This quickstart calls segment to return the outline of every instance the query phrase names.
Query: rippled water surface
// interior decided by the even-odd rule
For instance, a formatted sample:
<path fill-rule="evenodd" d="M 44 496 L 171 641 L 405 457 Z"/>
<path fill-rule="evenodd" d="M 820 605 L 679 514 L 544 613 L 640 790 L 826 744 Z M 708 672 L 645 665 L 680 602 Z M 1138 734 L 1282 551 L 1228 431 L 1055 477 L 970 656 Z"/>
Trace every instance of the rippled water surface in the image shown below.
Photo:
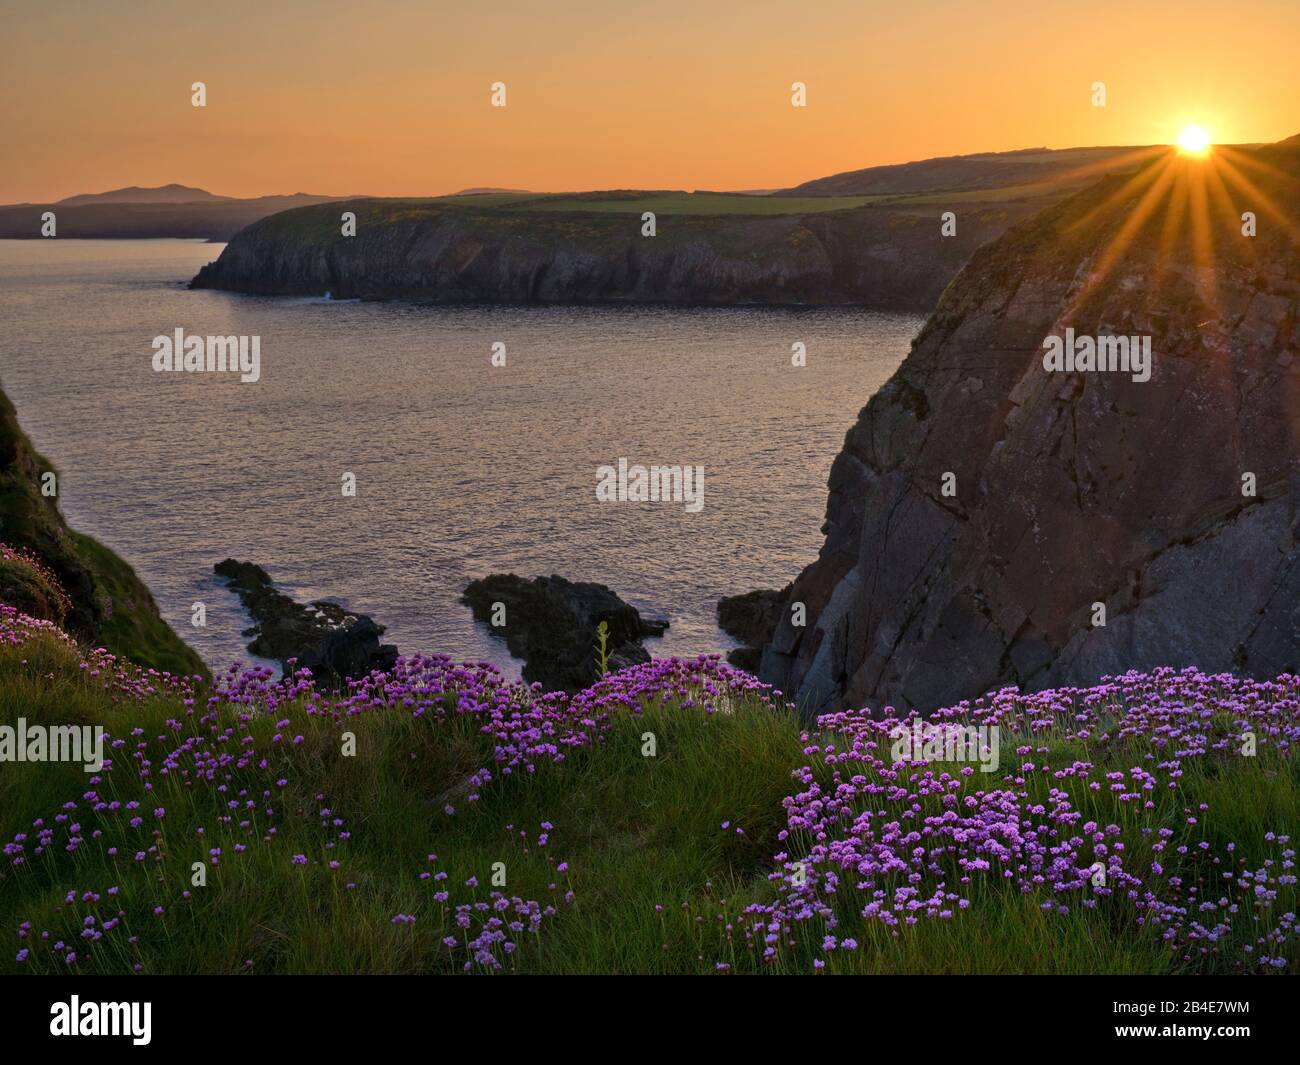
<path fill-rule="evenodd" d="M 922 323 L 916 316 L 850 311 L 705 310 L 604 308 L 456 308 L 244 296 L 187 290 L 184 284 L 222 245 L 177 241 L 56 241 L 0 241 L 0 379 L 35 444 L 59 467 L 61 508 L 74 526 L 106 542 L 133 564 L 155 593 L 165 617 L 215 666 L 243 657 L 247 617 L 211 571 L 227 555 L 259 562 L 296 598 L 333 598 L 376 618 L 403 652 L 434 650 L 494 662 L 517 674 L 517 664 L 457 600 L 466 581 L 491 571 L 603 581 L 641 610 L 671 617 L 669 635 L 648 645 L 653 654 L 694 654 L 733 646 L 714 622 L 718 596 L 789 582 L 819 551 L 829 466 L 858 410 L 895 369 Z M 234 375 L 154 373 L 151 339 L 179 327 L 191 333 L 260 335 L 262 375 L 258 384 L 241 384 Z M 697 514 L 676 503 L 599 503 L 596 468 L 622 457 L 635 464 L 703 464 L 705 505 Z M 190 607 L 207 604 L 207 628 L 191 627 Z M 807 344 L 808 366 L 791 367 L 793 343 Z M 489 364 L 495 341 L 506 344 L 507 367 Z M 347 471 L 358 478 L 355 499 L 340 492 Z"/>

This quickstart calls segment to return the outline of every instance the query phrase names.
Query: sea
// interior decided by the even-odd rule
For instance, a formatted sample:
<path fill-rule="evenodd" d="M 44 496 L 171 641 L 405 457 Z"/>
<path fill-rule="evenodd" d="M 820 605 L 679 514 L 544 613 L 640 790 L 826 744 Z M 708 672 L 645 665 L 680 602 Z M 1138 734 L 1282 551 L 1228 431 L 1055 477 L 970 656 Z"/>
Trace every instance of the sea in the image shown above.
<path fill-rule="evenodd" d="M 474 306 L 254 296 L 188 289 L 188 282 L 224 245 L 186 240 L 54 240 L 0 241 L 0 380 L 30 438 L 59 471 L 58 501 L 69 523 L 119 552 L 151 588 L 165 617 L 214 669 L 248 660 L 248 617 L 212 568 L 227 556 L 261 564 L 286 593 L 302 601 L 329 599 L 375 618 L 402 653 L 435 652 L 494 664 L 515 677 L 520 665 L 458 599 L 468 581 L 488 574 L 551 575 L 605 584 L 642 612 L 671 621 L 665 637 L 646 643 L 655 657 L 724 652 L 735 645 L 715 623 L 719 597 L 786 584 L 815 559 L 822 544 L 829 470 L 858 412 L 897 368 L 923 323 L 919 316 L 850 309 Z M 240 373 L 157 371 L 155 337 L 184 335 L 257 337 L 258 380 L 242 382 Z M 617 467 L 702 467 L 703 502 L 597 498 L 603 467 Z M 199 602 L 207 624 L 191 624 Z"/>

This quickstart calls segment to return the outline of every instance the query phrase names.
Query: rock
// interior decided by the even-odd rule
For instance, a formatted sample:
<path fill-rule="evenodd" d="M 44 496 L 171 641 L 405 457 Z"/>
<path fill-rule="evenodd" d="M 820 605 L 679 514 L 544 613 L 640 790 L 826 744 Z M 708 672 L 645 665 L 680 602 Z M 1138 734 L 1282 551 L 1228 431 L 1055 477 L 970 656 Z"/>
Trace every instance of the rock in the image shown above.
<path fill-rule="evenodd" d="M 257 656 L 278 660 L 287 673 L 292 668 L 308 667 L 317 681 L 330 686 L 339 686 L 345 679 L 362 677 L 375 670 L 389 670 L 397 663 L 397 647 L 378 642 L 385 629 L 368 616 L 352 614 L 334 602 L 316 601 L 305 607 L 274 588 L 272 580 L 262 567 L 228 558 L 214 567 L 216 574 L 225 577 L 257 624 L 243 634 L 255 637 L 247 648 Z"/>
<path fill-rule="evenodd" d="M 470 606 L 476 620 L 488 623 L 490 633 L 505 640 L 512 655 L 524 660 L 523 675 L 527 682 L 540 682 L 545 690 L 576 693 L 598 680 L 597 627 L 603 620 L 608 626 L 608 665 L 610 672 L 651 660 L 641 641 L 647 637 L 662 636 L 668 627 L 666 619 L 646 619 L 603 584 L 575 583 L 557 575 L 530 580 L 511 574 L 496 574 L 469 583 L 461 600 Z M 496 603 L 505 606 L 505 625 L 492 625 Z"/>
<path fill-rule="evenodd" d="M 730 650 L 727 655 L 727 662 L 737 668 L 757 676 L 761 672 L 762 649 L 755 647 L 741 647 Z"/>
<path fill-rule="evenodd" d="M 1300 249 L 1292 236 L 1300 219 L 1300 142 L 1234 152 L 1259 193 L 1196 199 L 1206 164 L 1171 155 L 1128 177 L 1113 176 L 1018 227 L 978 253 L 949 289 L 898 371 L 861 412 L 830 472 L 825 545 L 790 593 L 808 606 L 805 629 L 783 617 L 763 656 L 761 675 L 813 713 L 847 705 L 931 709 L 1010 683 L 1029 689 L 1095 683 L 1101 675 L 1165 665 L 1270 677 L 1300 668 L 1300 553 L 1297 549 L 1297 497 L 1300 486 L 1300 363 L 1287 359 L 1300 345 Z M 1079 334 L 1151 336 L 1154 372 L 1144 383 L 1123 372 L 1045 370 L 1044 337 Z M 1261 204 L 1259 237 L 1243 237 L 1240 210 Z M 1190 201 L 1205 213 L 1189 220 L 1180 213 Z"/>
<path fill-rule="evenodd" d="M 757 674 L 760 667 L 762 648 L 771 642 L 783 608 L 792 586 L 788 585 L 780 591 L 760 590 L 720 599 L 717 608 L 718 623 L 721 629 L 744 645 L 729 652 L 727 658 L 730 663 L 738 668 Z"/>

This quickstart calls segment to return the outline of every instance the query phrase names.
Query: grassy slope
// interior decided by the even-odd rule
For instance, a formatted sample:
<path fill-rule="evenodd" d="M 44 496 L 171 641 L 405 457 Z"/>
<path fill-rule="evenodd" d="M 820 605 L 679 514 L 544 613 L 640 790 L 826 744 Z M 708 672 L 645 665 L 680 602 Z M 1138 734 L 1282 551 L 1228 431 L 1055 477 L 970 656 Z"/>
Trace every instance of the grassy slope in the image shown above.
<path fill-rule="evenodd" d="M 71 856 L 58 852 L 18 870 L 0 864 L 0 930 L 13 930 L 23 918 L 74 939 L 81 919 L 59 910 L 67 890 L 122 888 L 119 898 L 140 938 L 138 954 L 112 955 L 115 971 L 142 960 L 149 972 L 238 972 L 252 959 L 256 971 L 405 972 L 449 969 L 441 938 L 456 928 L 438 922 L 420 871 L 445 869 L 456 886 L 475 875 L 486 886 L 494 862 L 506 862 L 507 893 L 547 901 L 572 886 L 581 897 L 519 955 L 525 971 L 683 971 L 697 968 L 695 938 L 685 926 L 664 931 L 652 907 L 661 900 L 728 895 L 735 884 L 751 884 L 774 846 L 789 769 L 800 757 L 797 732 L 782 714 L 754 704 L 732 718 L 678 713 L 664 708 L 621 721 L 602 748 L 575 755 L 570 764 L 489 788 L 480 803 L 466 805 L 456 782 L 492 749 L 462 723 L 435 731 L 403 714 L 357 718 L 358 757 L 342 758 L 335 725 L 303 715 L 301 706 L 281 709 L 305 742 L 281 748 L 273 771 L 234 774 L 230 791 L 247 784 L 255 795 L 277 776 L 290 781 L 276 840 L 269 845 L 217 824 L 225 799 L 159 775 L 147 797 L 129 767 L 111 777 L 105 795 L 168 810 L 162 828 L 168 860 L 150 871 L 126 858 L 151 842 L 152 818 L 136 833 L 105 817 L 106 836 Z M 20 649 L 0 648 L 0 722 L 105 723 L 113 735 L 138 726 L 146 737 L 163 733 L 167 719 L 186 720 L 180 700 L 165 697 L 115 704 L 87 684 L 71 649 L 50 638 Z M 80 766 L 0 764 L 0 835 L 7 841 L 85 790 L 88 778 Z M 190 867 L 216 845 L 227 855 L 185 913 L 175 897 L 189 885 Z M 318 815 L 321 798 L 355 834 L 332 850 Z M 556 824 L 547 849 L 523 845 L 506 826 L 528 829 L 533 839 L 545 820 Z M 739 813 L 753 828 L 750 839 L 733 841 L 718 825 Z M 641 757 L 642 732 L 658 734 L 659 757 Z M 265 743 L 274 718 L 262 717 L 251 730 Z M 411 928 L 390 923 L 397 912 L 421 916 Z M 21 971 L 10 953 L 0 958 L 0 971 Z M 553 865 L 564 859 L 579 873 L 558 876 Z M 344 862 L 338 874 L 317 863 L 331 857 Z M 149 917 L 157 902 L 169 908 L 165 920 Z M 123 857 L 115 863 L 104 851 L 119 842 Z M 295 852 L 311 856 L 310 867 L 292 865 Z M 449 801 L 464 808 L 451 817 L 441 811 Z M 244 856 L 232 853 L 237 840 L 250 844 Z M 97 818 L 80 815 L 87 834 Z"/>
<path fill-rule="evenodd" d="M 859 196 L 842 196 L 785 198 L 676 191 L 672 192 L 632 192 L 625 195 L 590 194 L 569 196 L 563 195 L 505 203 L 509 210 L 636 213 L 648 211 L 664 215 L 762 215 L 805 214 L 839 210 L 862 206 L 873 201 L 877 197 Z"/>
<path fill-rule="evenodd" d="M 995 203 L 1041 200 L 1045 203 L 1077 191 L 1077 184 L 1045 182 L 973 190 L 911 194 L 774 196 L 664 190 L 630 190 L 553 194 L 490 193 L 439 197 L 348 201 L 341 206 L 350 207 L 361 201 L 386 220 L 423 216 L 431 208 L 453 207 L 478 209 L 523 217 L 536 214 L 640 214 L 649 210 L 659 216 L 760 216 L 803 215 L 847 210 L 874 205 L 893 207 L 922 206 L 938 203 Z"/>
<path fill-rule="evenodd" d="M 68 529 L 54 499 L 41 494 L 42 476 L 54 470 L 52 464 L 37 452 L 19 426 L 11 401 L 0 391 L 0 539 L 14 546 L 30 548 L 43 558 L 65 586 L 75 606 L 68 625 L 80 638 L 103 646 L 142 665 L 178 673 L 207 673 L 201 659 L 164 621 L 149 590 L 125 561 L 94 539 Z"/>
<path fill-rule="evenodd" d="M 357 757 L 340 756 L 338 726 L 293 704 L 253 718 L 247 729 L 269 766 L 219 771 L 223 793 L 152 770 L 149 793 L 127 762 L 100 790 L 105 800 L 141 801 L 142 828 L 129 828 L 125 815 L 76 809 L 83 842 L 74 855 L 57 846 L 20 869 L 0 865 L 0 929 L 11 937 L 0 971 L 63 971 L 42 947 L 22 967 L 14 962 L 12 934 L 22 920 L 74 943 L 87 913 L 106 918 L 122 910 L 137 945 L 110 934 L 92 962 L 82 949 L 79 970 L 174 972 L 274 972 L 434 972 L 460 969 L 440 940 L 459 933 L 420 872 L 446 870 L 453 903 L 485 898 L 494 862 L 506 863 L 505 894 L 555 902 L 560 912 L 506 962 L 520 972 L 706 973 L 723 961 L 739 972 L 760 969 L 736 918 L 747 902 L 771 899 L 768 883 L 792 769 L 808 763 L 795 721 L 756 698 L 744 697 L 724 714 L 661 705 L 618 717 L 602 745 L 575 752 L 566 764 L 491 782 L 477 803 L 465 803 L 464 775 L 490 757 L 491 745 L 462 718 L 416 719 L 398 709 L 348 719 L 357 739 Z M 1038 898 L 1004 890 L 994 877 L 974 891 L 974 904 L 951 921 L 924 921 L 893 938 L 879 926 L 860 927 L 861 895 L 843 894 L 840 935 L 857 935 L 861 949 L 833 954 L 829 970 L 886 973 L 1161 973 L 1176 969 L 1156 934 L 1135 929 L 1132 906 L 1118 897 L 1093 912 L 1075 905 L 1068 916 L 1043 913 Z M 1235 844 L 1250 869 L 1278 855 L 1262 834 L 1300 824 L 1300 770 L 1276 755 L 1194 767 L 1148 818 L 1103 792 L 1049 781 L 1072 792 L 1082 814 L 1122 825 L 1130 848 L 1139 847 L 1144 822 L 1174 828 L 1166 875 L 1198 876 L 1196 844 Z M 211 735 L 171 696 L 116 703 L 91 687 L 71 647 L 45 636 L 23 648 L 0 648 L 0 721 L 103 722 L 118 736 L 136 727 L 147 757 L 160 766 L 159 736 Z M 88 778 L 77 765 L 0 765 L 0 836 L 8 841 L 86 790 Z M 825 928 L 815 921 L 790 930 L 773 971 L 808 972 Z M 1144 757 L 1137 746 L 1061 752 L 1124 770 Z M 231 799 L 256 798 L 251 829 L 221 822 Z M 223 852 L 205 887 L 190 887 L 190 867 L 216 847 Z M 1216 820 L 1188 829 L 1177 811 L 1210 802 Z M 153 843 L 166 855 L 157 865 L 132 860 Z M 658 737 L 657 758 L 640 753 L 646 731 Z M 542 822 L 554 824 L 547 847 L 536 845 Z M 287 721 L 282 744 L 271 743 L 277 719 Z M 1214 970 L 1220 961 L 1209 957 L 1188 971 Z M 1276 905 L 1295 909 L 1294 887 Z M 415 924 L 393 924 L 395 914 L 416 915 Z M 1185 860 L 1172 852 L 1178 842 L 1193 848 Z M 276 807 L 274 835 L 262 805 Z M 796 854 L 810 842 L 797 837 L 787 845 Z M 352 837 L 339 839 L 338 817 Z M 239 728 L 228 709 L 222 723 Z"/>
<path fill-rule="evenodd" d="M 815 179 L 776 193 L 780 196 L 838 196 L 896 194 L 906 195 L 967 190 L 990 190 L 1040 183 L 1075 188 L 1092 183 L 1105 172 L 1128 169 L 1167 150 L 1159 146 L 1118 146 L 1065 149 L 1041 149 L 934 158 L 866 168 Z"/>

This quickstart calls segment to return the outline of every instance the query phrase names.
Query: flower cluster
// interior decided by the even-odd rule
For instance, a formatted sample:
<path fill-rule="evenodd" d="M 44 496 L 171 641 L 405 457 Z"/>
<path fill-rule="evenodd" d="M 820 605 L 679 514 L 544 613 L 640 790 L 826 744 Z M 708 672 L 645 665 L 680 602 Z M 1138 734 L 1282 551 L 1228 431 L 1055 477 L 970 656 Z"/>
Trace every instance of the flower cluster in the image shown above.
<path fill-rule="evenodd" d="M 1272 855 L 1250 864 L 1214 826 L 1209 804 L 1187 800 L 1203 784 L 1210 787 L 1233 759 L 1251 759 L 1267 773 L 1282 769 L 1300 741 L 1300 678 L 1288 674 L 1267 682 L 1168 668 L 1108 678 L 1094 688 L 1064 688 L 1026 694 L 1010 688 L 939 711 L 930 719 L 995 727 L 1014 755 L 1010 769 L 983 781 L 974 766 L 896 759 L 890 738 L 911 723 L 887 709 L 883 719 L 864 711 L 825 715 L 804 738 L 810 762 L 796 774 L 800 789 L 786 800 L 788 823 L 773 880 L 780 892 L 777 901 L 750 906 L 747 940 L 766 962 L 774 962 L 799 927 L 822 937 L 818 969 L 836 952 L 851 950 L 871 927 L 893 937 L 921 921 L 953 921 L 961 911 L 988 901 L 991 891 L 1018 893 L 1057 917 L 1101 907 L 1162 939 L 1178 965 L 1190 971 L 1210 956 L 1246 969 L 1284 967 L 1283 945 L 1295 939 L 1295 849 L 1288 835 L 1265 834 Z"/>
<path fill-rule="evenodd" d="M 45 604 L 57 618 L 64 618 L 72 609 L 71 600 L 59 579 L 40 557 L 29 549 L 10 545 L 0 541 L 0 564 L 11 563 L 28 570 L 30 577 L 34 577 L 39 583 L 46 598 Z"/>

